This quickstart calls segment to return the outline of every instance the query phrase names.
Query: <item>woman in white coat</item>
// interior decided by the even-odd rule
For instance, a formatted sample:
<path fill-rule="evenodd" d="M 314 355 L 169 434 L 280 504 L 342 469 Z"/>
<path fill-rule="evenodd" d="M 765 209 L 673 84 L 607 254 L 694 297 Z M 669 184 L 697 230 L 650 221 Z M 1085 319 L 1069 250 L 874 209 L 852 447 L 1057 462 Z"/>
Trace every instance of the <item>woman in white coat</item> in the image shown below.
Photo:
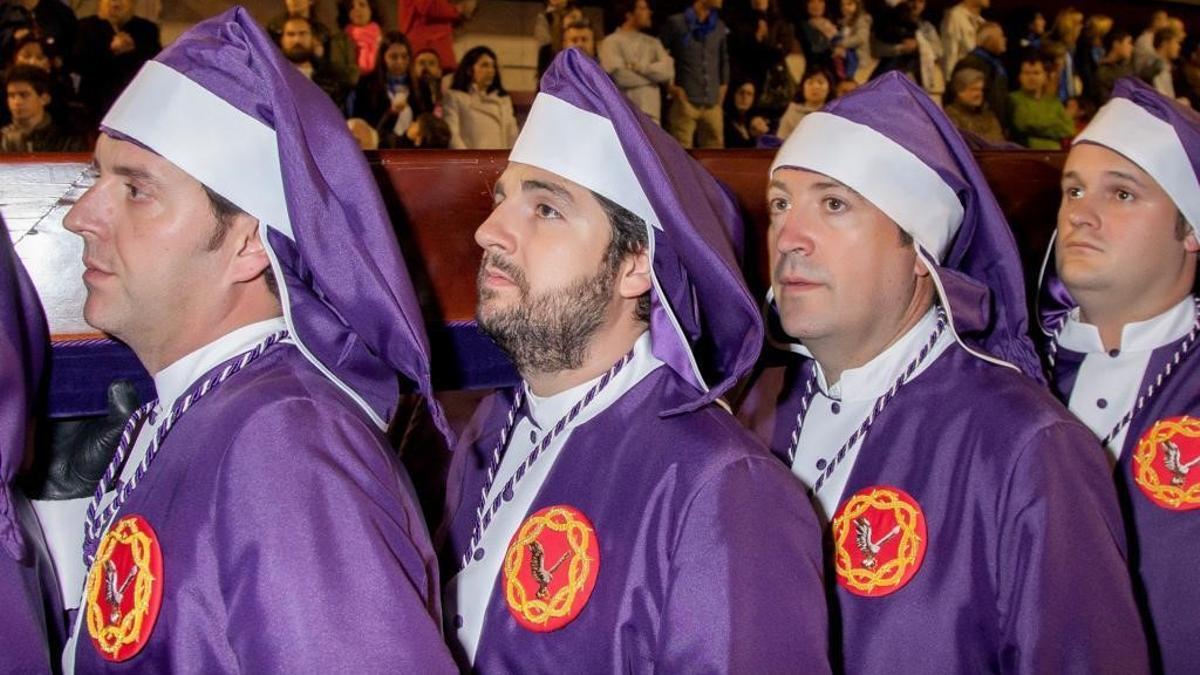
<path fill-rule="evenodd" d="M 490 48 L 480 46 L 467 51 L 454 74 L 450 90 L 446 92 L 443 102 L 444 119 L 451 131 L 451 149 L 510 149 L 517 138 L 518 129 L 511 98 L 502 86 L 496 56 Z"/>

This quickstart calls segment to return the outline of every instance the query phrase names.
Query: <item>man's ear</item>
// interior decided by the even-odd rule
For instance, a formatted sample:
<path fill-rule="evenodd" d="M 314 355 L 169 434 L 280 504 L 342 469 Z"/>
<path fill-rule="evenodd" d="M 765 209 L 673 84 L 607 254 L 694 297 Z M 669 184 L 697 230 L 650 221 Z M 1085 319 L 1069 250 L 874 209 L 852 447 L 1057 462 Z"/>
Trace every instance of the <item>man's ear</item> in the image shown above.
<path fill-rule="evenodd" d="M 918 252 L 915 257 L 914 266 L 914 273 L 919 277 L 925 277 L 930 275 L 930 270 L 924 256 Z"/>
<path fill-rule="evenodd" d="M 1183 241 L 1186 252 L 1193 253 L 1200 252 L 1200 240 L 1198 240 L 1195 231 L 1189 231 L 1189 233 L 1185 236 Z"/>
<path fill-rule="evenodd" d="M 271 264 L 260 231 L 258 219 L 246 213 L 240 213 L 231 217 L 229 236 L 234 239 L 234 251 L 230 266 L 231 281 L 235 283 L 244 283 L 258 278 Z"/>
<path fill-rule="evenodd" d="M 633 254 L 627 255 L 621 265 L 618 276 L 617 290 L 622 298 L 631 299 L 639 297 L 648 292 L 652 288 L 651 273 L 651 266 L 648 248 Z"/>

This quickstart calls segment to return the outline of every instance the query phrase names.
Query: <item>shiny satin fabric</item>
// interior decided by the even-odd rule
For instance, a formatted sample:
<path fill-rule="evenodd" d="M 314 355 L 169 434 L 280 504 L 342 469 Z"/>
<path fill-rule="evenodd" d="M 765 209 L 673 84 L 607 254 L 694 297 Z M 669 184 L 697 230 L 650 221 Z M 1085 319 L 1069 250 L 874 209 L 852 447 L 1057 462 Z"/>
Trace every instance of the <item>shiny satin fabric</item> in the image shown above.
<path fill-rule="evenodd" d="M 277 672 L 453 672 L 454 668 L 438 630 L 439 601 L 436 564 L 418 505 L 405 487 L 402 467 L 371 420 L 291 345 L 276 346 L 203 399 L 180 418 L 145 475 L 116 516 L 141 515 L 155 531 L 162 553 L 162 602 L 156 624 L 140 652 L 124 664 L 104 660 L 83 627 L 76 651 L 76 672 L 266 673 Z"/>
<path fill-rule="evenodd" d="M 280 233 L 283 223 L 268 223 L 267 243 L 280 261 L 281 286 L 286 286 L 294 339 L 301 341 L 319 363 L 364 401 L 385 428 L 397 410 L 402 375 L 426 397 L 435 423 L 451 444 L 451 433 L 432 391 L 428 340 L 416 295 L 388 213 L 366 160 L 329 97 L 295 68 L 244 8 L 236 7 L 195 25 L 154 58 L 269 128 L 277 138 L 281 173 L 294 240 Z M 123 134 L 101 127 L 108 134 L 137 141 L 136 133 Z M 165 157 L 179 165 L 180 158 Z"/>
<path fill-rule="evenodd" d="M 675 408 L 695 395 L 694 389 L 668 368 L 659 368 L 598 416 L 574 430 L 528 512 L 563 503 L 581 511 L 593 524 L 600 547 L 600 566 L 594 591 L 578 616 L 563 628 L 542 634 L 522 628 L 506 607 L 502 570 L 493 588 L 473 670 L 480 673 L 828 672 L 824 595 L 821 580 L 820 544 L 815 516 L 799 484 L 721 408 L 712 404 L 690 412 L 661 417 L 658 410 Z M 483 402 L 455 451 L 448 486 L 448 537 L 441 553 L 446 576 L 453 574 L 470 540 L 478 497 L 490 457 L 511 402 L 511 392 L 500 392 Z"/>
<path fill-rule="evenodd" d="M 908 584 L 883 597 L 856 596 L 829 578 L 834 667 L 852 673 L 1005 673 L 1010 672 L 1147 673 L 1147 653 L 1124 558 L 1124 535 L 1102 448 L 1091 433 L 1031 379 L 974 358 L 959 346 L 952 346 L 915 380 L 909 382 L 872 425 L 850 474 L 841 502 L 865 487 L 882 485 L 901 489 L 917 501 L 926 517 L 928 542 L 922 563 Z M 739 416 L 781 459 L 786 457 L 810 362 L 796 357 L 786 366 L 762 370 L 741 406 Z"/>
<path fill-rule="evenodd" d="M 1200 662 L 1200 640 L 1196 639 L 1195 624 L 1200 612 L 1200 584 L 1196 584 L 1196 564 L 1200 559 L 1200 510 L 1172 511 L 1157 505 L 1135 484 L 1134 452 L 1139 440 L 1158 420 L 1184 416 L 1200 417 L 1200 357 L 1190 352 L 1147 406 L 1132 418 L 1114 473 L 1128 540 L 1130 566 L 1135 575 L 1139 605 L 1144 614 L 1153 663 L 1163 673 L 1193 673 Z M 1052 385 L 1062 400 L 1069 401 L 1084 355 L 1059 347 Z M 1178 341 L 1154 350 L 1138 388 L 1141 393 L 1163 369 L 1179 346 Z"/>
<path fill-rule="evenodd" d="M 51 637 L 61 641 L 60 608 L 53 591 L 57 586 L 52 569 L 42 555 L 41 532 L 24 496 L 15 485 L 15 478 L 22 466 L 28 444 L 30 422 L 38 405 L 48 350 L 48 335 L 45 318 L 35 290 L 24 268 L 15 253 L 7 230 L 0 220 L 0 609 L 0 672 L 50 672 Z"/>

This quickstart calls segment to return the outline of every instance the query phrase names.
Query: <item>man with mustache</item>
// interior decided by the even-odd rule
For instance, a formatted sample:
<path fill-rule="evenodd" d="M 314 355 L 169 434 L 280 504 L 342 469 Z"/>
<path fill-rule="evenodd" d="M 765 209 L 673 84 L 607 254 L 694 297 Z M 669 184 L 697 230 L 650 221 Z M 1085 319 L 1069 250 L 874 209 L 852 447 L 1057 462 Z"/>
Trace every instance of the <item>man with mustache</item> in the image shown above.
<path fill-rule="evenodd" d="M 64 658 L 65 672 L 453 672 L 453 662 L 440 637 L 436 559 L 406 475 L 383 435 L 398 405 L 401 376 L 430 396 L 428 347 L 411 283 L 371 173 L 338 112 L 321 91 L 289 65 L 250 15 L 240 7 L 195 25 L 141 71 L 104 119 L 94 157 L 95 183 L 68 213 L 64 225 L 82 238 L 87 322 L 127 343 L 152 375 L 158 398 L 134 413 L 87 512 L 80 555 L 88 568 L 80 610 Z"/>
<path fill-rule="evenodd" d="M 762 370 L 741 409 L 742 416 L 807 486 L 831 532 L 830 604 L 834 666 L 855 673 L 914 672 L 1145 672 L 1145 646 L 1123 557 L 1123 539 L 1117 504 L 1096 441 L 1041 387 L 1039 363 L 1028 336 L 1021 267 L 1008 225 L 961 136 L 923 90 L 900 74 L 890 74 L 806 117 L 774 158 L 767 197 L 771 221 L 768 243 L 773 270 L 770 318 L 789 357 L 782 366 Z"/>
<path fill-rule="evenodd" d="M 1200 589 L 1189 580 L 1200 553 L 1200 362 L 1194 354 L 1200 321 L 1194 289 L 1199 244 L 1195 228 L 1200 219 L 1200 116 L 1131 77 L 1117 82 L 1113 97 L 1075 141 L 1064 166 L 1063 191 L 1051 264 L 1048 253 L 1039 307 L 1055 391 L 1105 445 L 1115 472 L 1141 607 L 1147 621 L 1153 662 L 1165 673 L 1190 672 L 1200 660 L 1200 647 L 1192 631 Z"/>
<path fill-rule="evenodd" d="M 509 354 L 524 380 L 515 389 L 499 392 L 483 402 L 454 452 L 447 492 L 447 634 L 462 668 L 482 672 L 828 672 L 825 613 L 816 520 L 797 482 L 739 426 L 717 398 L 752 366 L 763 339 L 755 303 L 744 286 L 727 234 L 739 215 L 728 194 L 657 125 L 634 106 L 595 63 L 577 50 L 566 50 L 552 63 L 495 191 L 494 211 L 475 233 L 484 253 L 479 274 L 478 324 Z M 584 140 L 564 153 L 563 138 Z"/>

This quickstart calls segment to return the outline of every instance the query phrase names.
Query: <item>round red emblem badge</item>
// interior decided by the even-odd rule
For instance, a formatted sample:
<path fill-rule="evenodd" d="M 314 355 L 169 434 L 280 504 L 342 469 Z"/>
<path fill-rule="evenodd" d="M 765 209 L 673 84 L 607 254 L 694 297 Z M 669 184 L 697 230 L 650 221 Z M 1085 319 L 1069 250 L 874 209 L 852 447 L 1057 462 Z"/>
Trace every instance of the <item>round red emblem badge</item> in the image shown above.
<path fill-rule="evenodd" d="M 505 596 L 509 610 L 520 625 L 534 632 L 550 632 L 565 626 L 578 616 L 588 601 L 595 586 L 599 568 L 599 545 L 593 525 L 583 513 L 571 506 L 557 505 L 539 510 L 524 521 L 510 543 L 505 556 L 503 569 Z"/>
<path fill-rule="evenodd" d="M 1168 510 L 1182 511 L 1200 508 L 1200 419 L 1185 416 L 1164 419 L 1156 422 L 1139 439 L 1135 447 L 1132 465 L 1135 481 L 1146 496 L 1157 505 Z"/>
<path fill-rule="evenodd" d="M 835 515 L 832 526 L 835 551 L 835 569 L 838 582 L 843 588 L 857 595 L 868 597 L 881 597 L 895 592 L 907 584 L 920 568 L 928 542 L 925 518 L 918 502 L 904 491 L 893 487 L 875 486 L 860 490 L 844 502 Z"/>
<path fill-rule="evenodd" d="M 99 543 L 95 559 L 88 574 L 84 597 L 87 629 L 95 648 L 104 659 L 115 662 L 126 661 L 138 653 L 148 641 L 157 619 L 162 599 L 163 565 L 161 550 L 156 535 L 147 521 L 137 514 L 121 518 L 112 526 Z"/>

